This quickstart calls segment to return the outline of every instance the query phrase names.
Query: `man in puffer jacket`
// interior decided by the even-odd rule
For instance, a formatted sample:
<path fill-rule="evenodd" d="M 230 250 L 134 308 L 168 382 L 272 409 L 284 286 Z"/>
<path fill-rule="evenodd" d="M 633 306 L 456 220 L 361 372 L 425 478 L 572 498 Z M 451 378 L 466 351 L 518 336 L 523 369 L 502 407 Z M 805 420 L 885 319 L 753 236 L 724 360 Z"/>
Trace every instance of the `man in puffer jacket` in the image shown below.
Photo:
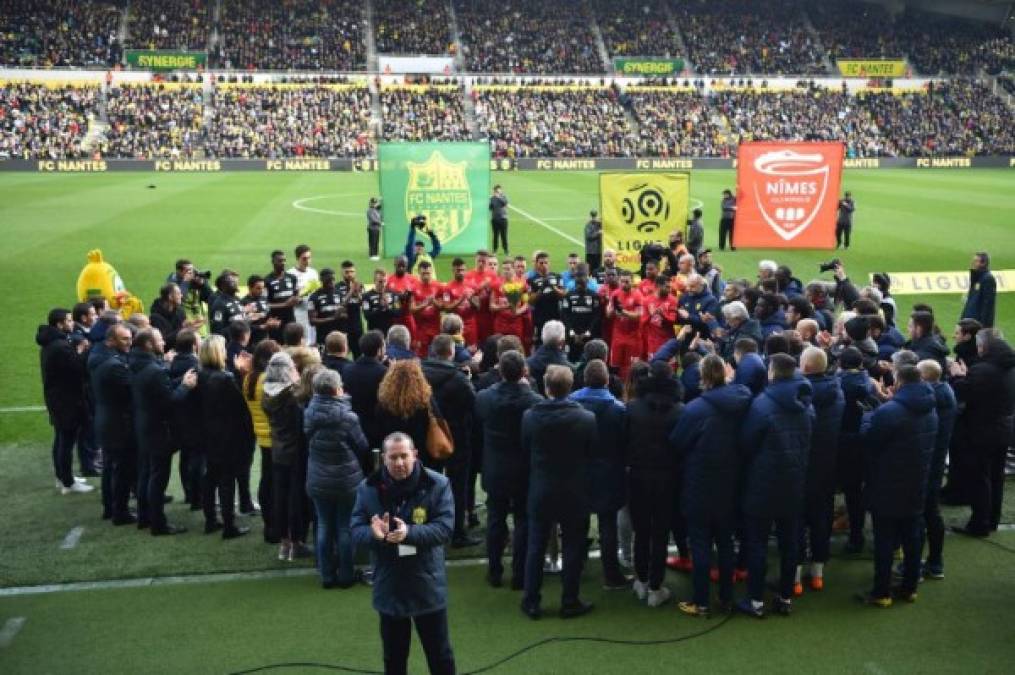
<path fill-rule="evenodd" d="M 935 405 L 938 418 L 938 428 L 933 455 L 930 467 L 924 513 L 924 531 L 928 549 L 927 559 L 922 566 L 922 576 L 940 580 L 944 578 L 943 555 L 944 531 L 944 523 L 940 510 L 940 496 L 946 460 L 957 415 L 957 401 L 952 387 L 946 382 L 942 381 L 942 371 L 936 361 L 927 358 L 917 364 L 922 380 L 933 388 L 935 396 Z"/>
<path fill-rule="evenodd" d="M 814 414 L 811 405 L 812 385 L 797 372 L 794 359 L 784 353 L 771 356 L 769 368 L 770 385 L 752 403 L 741 433 L 741 448 L 746 466 L 743 505 L 747 534 L 747 553 L 749 569 L 748 594 L 737 606 L 738 611 L 762 619 L 765 614 L 763 599 L 767 566 L 767 542 L 774 522 L 781 559 L 779 595 L 772 606 L 777 613 L 787 615 L 791 612 L 797 553 L 797 527 L 803 501 Z"/>
<path fill-rule="evenodd" d="M 915 601 L 920 568 L 922 514 L 924 510 L 928 476 L 938 428 L 934 391 L 921 380 L 917 367 L 907 365 L 896 369 L 892 399 L 865 418 L 861 432 L 867 455 L 867 481 L 864 492 L 865 504 L 872 515 L 875 553 L 873 590 L 861 598 L 868 603 L 885 609 L 892 605 L 891 567 L 895 549 L 901 543 L 904 554 L 904 573 L 901 587 L 897 589 L 896 595 L 909 601 Z"/>
<path fill-rule="evenodd" d="M 306 486 L 307 494 L 313 501 L 317 515 L 315 536 L 318 566 L 323 588 L 341 587 L 346 589 L 355 583 L 350 519 L 355 501 L 356 488 L 363 478 L 361 467 L 368 449 L 367 441 L 349 401 L 343 394 L 341 378 L 337 372 L 325 368 L 313 378 L 313 397 L 304 413 L 304 431 L 310 445 Z"/>

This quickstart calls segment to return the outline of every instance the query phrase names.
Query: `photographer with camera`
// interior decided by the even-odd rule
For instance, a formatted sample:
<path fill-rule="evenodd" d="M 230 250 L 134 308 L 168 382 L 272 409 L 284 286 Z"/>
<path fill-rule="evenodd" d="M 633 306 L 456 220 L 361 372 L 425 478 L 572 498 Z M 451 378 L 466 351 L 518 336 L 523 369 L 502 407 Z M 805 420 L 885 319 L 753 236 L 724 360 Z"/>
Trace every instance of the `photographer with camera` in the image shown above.
<path fill-rule="evenodd" d="M 410 273 L 415 274 L 420 263 L 426 261 L 432 264 L 436 276 L 436 267 L 433 260 L 441 254 L 441 245 L 435 231 L 428 226 L 426 215 L 420 214 L 412 218 L 408 232 L 404 252 Z M 429 255 L 425 250 L 425 245 L 423 241 L 417 240 L 417 232 L 428 236 L 432 247 Z"/>
<path fill-rule="evenodd" d="M 840 303 L 847 309 L 852 308 L 853 304 L 860 298 L 860 294 L 857 288 L 846 275 L 843 264 L 839 258 L 835 258 L 828 262 L 819 264 L 819 273 L 833 272 L 835 279 L 835 284 L 832 307 L 827 308 L 833 310 L 835 304 Z"/>
<path fill-rule="evenodd" d="M 370 260 L 375 261 L 379 260 L 379 244 L 380 234 L 383 226 L 383 222 L 381 214 L 381 200 L 373 196 L 369 201 L 366 214 L 367 220 L 368 246 Z"/>

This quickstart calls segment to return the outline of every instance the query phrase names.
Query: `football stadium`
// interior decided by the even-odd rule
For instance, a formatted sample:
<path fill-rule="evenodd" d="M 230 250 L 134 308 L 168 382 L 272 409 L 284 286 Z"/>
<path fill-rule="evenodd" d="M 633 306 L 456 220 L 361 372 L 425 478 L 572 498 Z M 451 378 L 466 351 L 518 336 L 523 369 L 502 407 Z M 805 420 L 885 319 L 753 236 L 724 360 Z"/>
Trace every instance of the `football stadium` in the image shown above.
<path fill-rule="evenodd" d="M 1015 6 L 999 0 L 504 0 L 0 0 L 0 281 L 4 286 L 0 410 L 0 673 L 653 673 L 658 672 L 1011 673 L 1011 608 L 1015 595 L 1015 501 L 1007 478 L 1015 469 Z"/>

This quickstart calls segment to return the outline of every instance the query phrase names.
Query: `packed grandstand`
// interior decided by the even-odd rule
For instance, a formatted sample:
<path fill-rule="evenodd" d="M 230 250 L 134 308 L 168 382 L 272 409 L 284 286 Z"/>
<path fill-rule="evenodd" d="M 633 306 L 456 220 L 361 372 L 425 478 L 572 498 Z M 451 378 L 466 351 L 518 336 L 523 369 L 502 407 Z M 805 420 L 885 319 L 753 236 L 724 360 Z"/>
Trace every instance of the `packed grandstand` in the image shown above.
<path fill-rule="evenodd" d="M 902 7 L 893 13 L 881 4 L 784 0 L 587 0 L 562 8 L 537 0 L 371 0 L 165 0 L 161 2 L 4 0 L 0 7 L 0 159 L 83 159 L 372 157 L 379 141 L 486 140 L 494 157 L 734 157 L 739 142 L 759 139 L 842 140 L 853 158 L 1015 155 L 1015 126 L 1011 122 L 1015 45 L 1003 22 L 979 22 Z M 119 72 L 129 50 L 165 50 L 206 55 L 203 67 L 187 74 L 167 73 L 136 82 L 98 75 L 93 80 L 40 78 L 38 73 L 65 69 Z M 895 59 L 905 64 L 906 88 L 883 80 L 848 86 L 838 74 L 836 59 Z M 440 56 L 454 64 L 453 71 L 424 77 L 393 77 L 378 66 L 378 55 Z M 615 58 L 674 59 L 682 68 L 665 78 L 621 78 Z"/>

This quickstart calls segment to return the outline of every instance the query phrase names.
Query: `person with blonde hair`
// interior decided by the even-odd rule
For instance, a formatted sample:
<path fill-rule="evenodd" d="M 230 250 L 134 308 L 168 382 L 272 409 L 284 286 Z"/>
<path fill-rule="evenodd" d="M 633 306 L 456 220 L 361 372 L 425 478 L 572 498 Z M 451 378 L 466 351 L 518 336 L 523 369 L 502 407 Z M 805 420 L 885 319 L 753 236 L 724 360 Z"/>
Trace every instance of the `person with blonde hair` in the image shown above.
<path fill-rule="evenodd" d="M 427 451 L 427 434 L 430 410 L 433 409 L 435 414 L 439 414 L 433 398 L 432 390 L 424 375 L 419 360 L 401 360 L 391 364 L 379 386 L 376 413 L 374 418 L 376 439 L 373 444 L 376 448 L 380 440 L 397 431 L 409 435 L 419 452 L 421 461 L 430 469 L 434 464 Z"/>
<path fill-rule="evenodd" d="M 206 472 L 202 482 L 202 505 L 205 517 L 205 533 L 209 534 L 222 530 L 222 539 L 232 539 L 249 533 L 249 527 L 235 525 L 234 496 L 240 462 L 249 452 L 255 441 L 253 426 L 249 410 L 235 378 L 227 369 L 225 338 L 219 335 L 211 335 L 201 343 L 199 354 L 200 371 L 198 375 L 198 389 L 191 394 L 200 398 L 206 442 L 207 458 Z M 222 521 L 217 521 L 215 509 L 215 493 L 217 489 Z"/>
<path fill-rule="evenodd" d="M 261 468 L 257 496 L 260 505 L 264 531 L 263 535 L 266 543 L 279 543 L 279 538 L 275 528 L 272 483 L 271 453 L 272 439 L 268 418 L 262 406 L 263 390 L 266 369 L 271 358 L 281 350 L 280 344 L 270 339 L 266 339 L 259 342 L 253 352 L 252 371 L 245 376 L 242 386 L 245 401 L 249 410 L 257 444 L 261 451 Z"/>

